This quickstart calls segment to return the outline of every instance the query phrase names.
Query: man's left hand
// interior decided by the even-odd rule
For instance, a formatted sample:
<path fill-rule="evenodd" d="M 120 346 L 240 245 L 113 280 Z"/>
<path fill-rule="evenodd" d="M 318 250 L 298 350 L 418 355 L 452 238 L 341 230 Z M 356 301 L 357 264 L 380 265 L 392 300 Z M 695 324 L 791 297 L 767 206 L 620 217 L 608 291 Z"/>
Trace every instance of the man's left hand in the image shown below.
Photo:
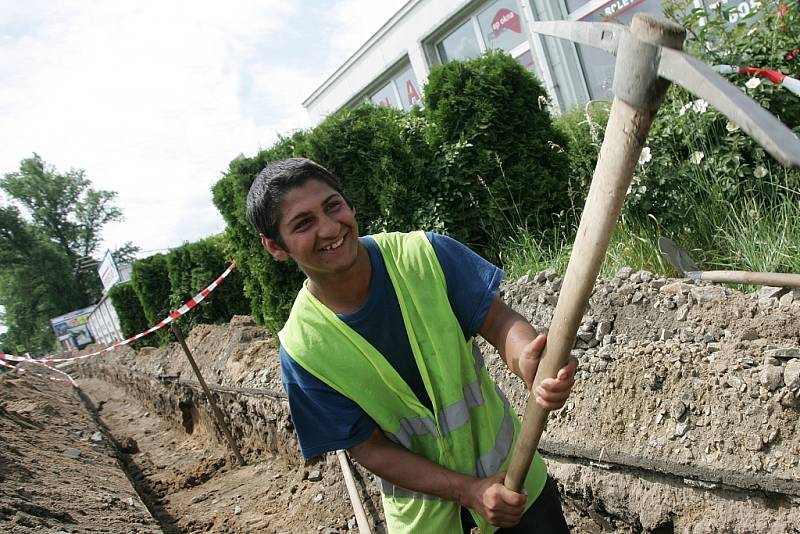
<path fill-rule="evenodd" d="M 571 391 L 573 385 L 578 362 L 574 356 L 570 356 L 567 364 L 559 370 L 556 378 L 546 378 L 539 384 L 534 392 L 538 404 L 547 411 L 554 411 L 563 407 Z M 517 362 L 520 375 L 530 390 L 532 386 L 547 338 L 543 335 L 538 335 L 535 339 L 525 346 Z"/>

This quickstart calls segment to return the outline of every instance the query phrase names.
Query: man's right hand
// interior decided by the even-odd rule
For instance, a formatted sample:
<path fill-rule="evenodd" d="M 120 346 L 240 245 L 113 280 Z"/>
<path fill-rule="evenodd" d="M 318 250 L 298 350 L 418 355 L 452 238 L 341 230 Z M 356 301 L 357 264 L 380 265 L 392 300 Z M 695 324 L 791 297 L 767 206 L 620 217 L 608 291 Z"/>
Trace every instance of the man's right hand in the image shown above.
<path fill-rule="evenodd" d="M 472 485 L 466 499 L 462 500 L 461 504 L 477 511 L 493 525 L 503 528 L 515 526 L 520 520 L 523 514 L 525 504 L 527 500 L 526 495 L 512 491 L 504 486 L 505 473 L 499 473 L 491 477 L 476 479 L 476 483 Z"/>

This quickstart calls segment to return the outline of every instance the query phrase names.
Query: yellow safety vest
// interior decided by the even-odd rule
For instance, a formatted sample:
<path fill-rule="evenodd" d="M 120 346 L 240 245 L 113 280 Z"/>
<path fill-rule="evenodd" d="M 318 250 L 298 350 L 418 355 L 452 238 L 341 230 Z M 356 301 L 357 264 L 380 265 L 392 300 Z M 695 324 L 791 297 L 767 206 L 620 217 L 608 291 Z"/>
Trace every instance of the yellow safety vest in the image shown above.
<path fill-rule="evenodd" d="M 507 468 L 520 422 L 505 396 L 488 374 L 481 355 L 471 340 L 464 341 L 462 329 L 450 306 L 444 275 L 432 246 L 423 231 L 408 234 L 392 233 L 373 236 L 381 252 L 398 299 L 410 345 L 434 411 L 423 405 L 385 357 L 312 295 L 305 286 L 299 292 L 287 322 L 279 334 L 280 342 L 292 358 L 312 374 L 359 405 L 376 423 L 390 440 L 451 470 L 478 477 L 487 477 Z M 391 534 L 414 533 L 461 534 L 460 508 L 457 503 L 408 490 L 379 479 L 388 530 Z M 537 452 L 524 485 L 528 495 L 527 509 L 541 492 L 546 480 L 546 466 Z M 498 529 L 473 510 L 469 510 L 483 533 L 492 533 Z"/>

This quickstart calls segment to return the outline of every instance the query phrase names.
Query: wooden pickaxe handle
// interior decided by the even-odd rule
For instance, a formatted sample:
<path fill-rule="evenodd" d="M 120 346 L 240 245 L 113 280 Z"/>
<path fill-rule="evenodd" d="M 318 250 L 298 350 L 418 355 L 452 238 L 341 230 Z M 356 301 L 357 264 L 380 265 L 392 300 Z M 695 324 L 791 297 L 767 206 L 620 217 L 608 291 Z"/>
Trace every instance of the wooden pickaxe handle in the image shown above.
<path fill-rule="evenodd" d="M 613 101 L 605 135 L 559 298 L 548 333 L 548 340 L 533 384 L 532 391 L 546 378 L 553 378 L 567 362 L 575 341 L 577 332 L 601 267 L 637 163 L 653 119 L 669 84 L 657 77 L 653 45 L 661 45 L 680 49 L 685 34 L 682 29 L 663 21 L 638 14 L 630 27 L 635 39 L 620 43 L 620 53 L 616 68 L 618 73 L 627 69 L 625 80 L 630 84 L 641 83 L 644 87 L 631 88 L 642 105 L 633 106 L 617 96 Z M 546 422 L 547 414 L 537 403 L 533 393 L 528 400 L 521 430 L 518 436 L 504 483 L 510 489 L 519 492 L 522 488 Z M 624 88 L 619 91 L 615 80 L 615 93 L 627 92 Z"/>
<path fill-rule="evenodd" d="M 710 281 L 720 283 L 731 283 L 783 287 L 800 288 L 800 274 L 786 273 L 755 272 L 739 271 L 698 271 L 684 273 L 690 278 Z"/>

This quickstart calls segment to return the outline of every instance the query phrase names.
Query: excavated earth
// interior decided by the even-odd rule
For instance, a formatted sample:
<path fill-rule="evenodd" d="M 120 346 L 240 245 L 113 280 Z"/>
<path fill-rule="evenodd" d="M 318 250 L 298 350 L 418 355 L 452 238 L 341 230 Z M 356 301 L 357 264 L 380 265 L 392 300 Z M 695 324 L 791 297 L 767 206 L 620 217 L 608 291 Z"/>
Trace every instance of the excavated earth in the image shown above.
<path fill-rule="evenodd" d="M 564 509 L 573 532 L 800 533 L 800 291 L 766 287 L 751 295 L 705 283 L 660 278 L 625 268 L 612 278 L 599 281 L 584 317 L 574 351 L 580 362 L 577 382 L 567 407 L 551 416 L 540 449 L 564 496 Z M 4 445 L 0 450 L 0 530 L 12 532 L 301 532 L 329 534 L 358 531 L 336 455 L 305 462 L 300 457 L 280 379 L 275 339 L 248 317 L 235 317 L 229 325 L 195 327 L 187 341 L 247 465 L 238 465 L 178 344 L 158 349 L 122 350 L 64 369 L 77 379 L 81 390 L 72 390 L 62 376 L 37 366 L 21 375 L 6 374 L 0 382 L 0 428 Z M 545 271 L 503 285 L 503 298 L 542 331 L 550 324 L 562 281 L 556 271 Z M 509 373 L 493 349 L 480 340 L 489 369 L 521 414 L 527 394 L 519 380 Z M 356 484 L 373 532 L 385 532 L 378 493 L 370 474 L 355 465 Z"/>

